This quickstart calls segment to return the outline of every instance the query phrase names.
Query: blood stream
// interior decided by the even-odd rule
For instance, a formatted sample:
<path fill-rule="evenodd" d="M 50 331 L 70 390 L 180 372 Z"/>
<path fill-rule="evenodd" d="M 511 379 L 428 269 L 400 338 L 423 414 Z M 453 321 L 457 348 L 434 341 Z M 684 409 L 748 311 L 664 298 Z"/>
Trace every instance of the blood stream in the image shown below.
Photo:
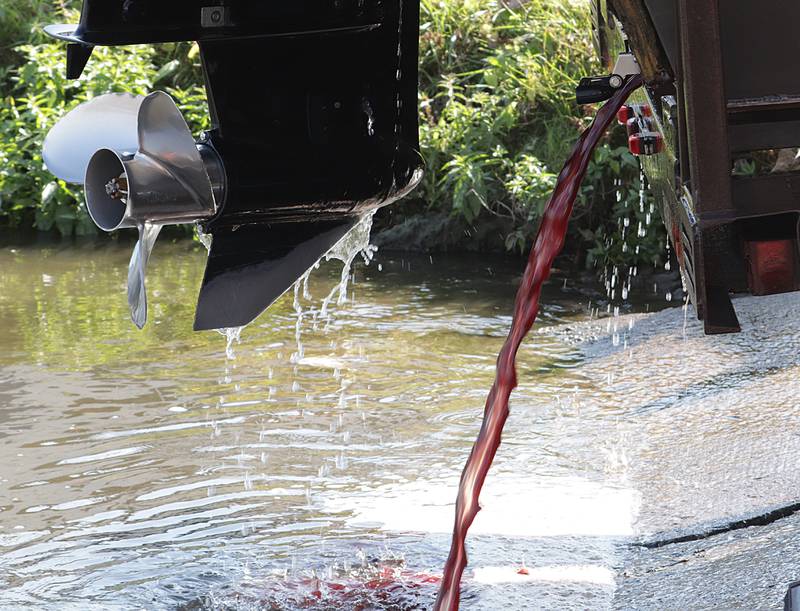
<path fill-rule="evenodd" d="M 502 432 L 509 413 L 509 398 L 517 383 L 516 356 L 522 342 L 532 327 L 538 314 L 540 296 L 543 285 L 550 275 L 555 258 L 563 248 L 569 221 L 582 182 L 586 174 L 591 156 L 619 110 L 633 91 L 642 85 L 641 76 L 634 76 L 601 108 L 593 122 L 582 134 L 560 174 L 554 191 L 549 201 L 516 298 L 512 327 L 498 358 L 496 379 L 487 399 L 482 427 L 462 474 L 456 505 L 456 515 L 451 548 L 435 607 L 435 611 L 458 611 L 460 602 L 460 582 L 468 561 L 465 544 L 469 529 L 480 510 L 479 499 L 482 488 L 501 441 Z"/>

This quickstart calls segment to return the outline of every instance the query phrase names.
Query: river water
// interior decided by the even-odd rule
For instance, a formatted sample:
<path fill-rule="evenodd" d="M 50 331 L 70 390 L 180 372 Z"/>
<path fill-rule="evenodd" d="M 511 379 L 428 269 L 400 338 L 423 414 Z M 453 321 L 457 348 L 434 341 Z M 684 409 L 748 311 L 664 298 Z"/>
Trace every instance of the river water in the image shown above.
<path fill-rule="evenodd" d="M 379 252 L 371 265 L 357 264 L 348 302 L 320 317 L 321 302 L 338 281 L 340 267 L 328 263 L 312 275 L 300 322 L 290 293 L 227 348 L 223 335 L 190 331 L 206 251 L 189 243 L 162 241 L 153 253 L 148 279 L 150 322 L 142 333 L 131 324 L 125 296 L 130 244 L 88 243 L 0 246 L 0 609 L 128 609 L 423 609 L 431 607 L 448 548 L 458 478 L 477 431 L 522 268 L 519 260 L 464 255 L 424 257 Z M 800 333 L 798 296 L 737 300 L 745 333 L 706 339 L 692 316 L 663 297 L 648 290 L 618 318 L 597 312 L 598 287 L 560 275 L 545 292 L 541 322 L 520 352 L 520 386 L 512 398 L 512 414 L 469 541 L 471 563 L 464 582 L 464 609 L 777 608 L 789 581 L 797 578 L 795 517 L 695 542 L 645 549 L 636 543 L 692 532 L 797 500 L 800 468 Z"/>

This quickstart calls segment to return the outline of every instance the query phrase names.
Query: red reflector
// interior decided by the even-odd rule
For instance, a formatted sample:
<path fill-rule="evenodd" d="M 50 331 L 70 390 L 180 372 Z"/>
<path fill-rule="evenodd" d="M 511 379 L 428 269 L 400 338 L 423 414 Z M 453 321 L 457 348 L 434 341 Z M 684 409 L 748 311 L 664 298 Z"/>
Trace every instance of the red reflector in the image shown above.
<path fill-rule="evenodd" d="M 638 134 L 634 134 L 629 137 L 629 149 L 632 154 L 637 155 L 641 155 L 641 139 Z"/>
<path fill-rule="evenodd" d="M 629 149 L 632 154 L 637 155 L 653 155 L 662 152 L 664 147 L 663 139 L 660 133 L 647 131 L 629 136 Z"/>
<path fill-rule="evenodd" d="M 619 110 L 617 114 L 617 120 L 620 125 L 626 125 L 629 119 L 633 117 L 633 113 L 630 106 L 624 105 Z"/>
<path fill-rule="evenodd" d="M 795 277 L 795 269 L 796 257 L 793 239 L 777 240 L 749 241 L 745 242 L 745 254 L 748 270 L 748 282 L 751 292 L 755 295 L 765 295 L 789 292 L 798 289 Z"/>

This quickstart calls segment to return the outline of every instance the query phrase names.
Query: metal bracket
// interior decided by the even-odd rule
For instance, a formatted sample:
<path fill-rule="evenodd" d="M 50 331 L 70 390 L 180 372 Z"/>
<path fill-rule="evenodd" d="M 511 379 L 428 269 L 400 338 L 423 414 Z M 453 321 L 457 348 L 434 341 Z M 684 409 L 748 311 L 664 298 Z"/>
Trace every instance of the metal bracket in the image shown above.
<path fill-rule="evenodd" d="M 629 52 L 624 52 L 619 55 L 613 70 L 612 74 L 623 78 L 623 79 L 633 75 L 641 74 L 641 70 L 637 60 L 633 53 Z"/>
<path fill-rule="evenodd" d="M 625 82 L 630 77 L 641 73 L 640 67 L 632 52 L 624 52 L 619 55 L 611 75 L 596 77 L 588 77 L 581 79 L 576 91 L 577 104 L 586 104 L 606 101 L 611 98 L 614 94 Z"/>

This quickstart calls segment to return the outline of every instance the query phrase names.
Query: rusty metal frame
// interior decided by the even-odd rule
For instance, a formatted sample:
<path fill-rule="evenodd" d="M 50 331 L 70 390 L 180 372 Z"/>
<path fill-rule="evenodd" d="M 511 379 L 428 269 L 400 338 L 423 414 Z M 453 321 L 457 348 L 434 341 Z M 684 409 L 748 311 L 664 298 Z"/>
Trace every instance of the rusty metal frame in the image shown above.
<path fill-rule="evenodd" d="M 794 260 L 786 269 L 795 268 L 794 289 L 800 288 L 800 171 L 746 176 L 734 171 L 734 161 L 753 152 L 800 147 L 800 81 L 794 80 L 794 62 L 800 43 L 790 26 L 800 18 L 800 5 L 786 2 L 775 15 L 744 0 L 595 0 L 595 24 L 606 49 L 621 51 L 626 40 L 639 61 L 647 86 L 632 96 L 636 103 L 649 105 L 653 110 L 652 128 L 664 135 L 665 152 L 652 157 L 642 157 L 642 167 L 662 207 L 664 219 L 686 280 L 687 288 L 707 333 L 737 332 L 740 328 L 730 297 L 732 293 L 762 294 L 748 271 L 748 255 L 754 242 L 784 240 L 796 228 Z M 782 287 L 792 286 L 789 277 Z"/>
<path fill-rule="evenodd" d="M 725 91 L 719 11 L 719 0 L 678 0 L 678 19 L 685 115 L 685 127 L 689 156 L 689 174 L 688 181 L 700 230 L 696 237 L 697 267 L 705 271 L 697 280 L 698 297 L 702 304 L 701 311 L 707 333 L 722 333 L 739 331 L 740 327 L 721 271 L 727 263 L 723 259 L 729 237 L 713 214 L 730 209 L 733 201 L 731 178 L 731 161 L 728 135 L 727 102 Z"/>

